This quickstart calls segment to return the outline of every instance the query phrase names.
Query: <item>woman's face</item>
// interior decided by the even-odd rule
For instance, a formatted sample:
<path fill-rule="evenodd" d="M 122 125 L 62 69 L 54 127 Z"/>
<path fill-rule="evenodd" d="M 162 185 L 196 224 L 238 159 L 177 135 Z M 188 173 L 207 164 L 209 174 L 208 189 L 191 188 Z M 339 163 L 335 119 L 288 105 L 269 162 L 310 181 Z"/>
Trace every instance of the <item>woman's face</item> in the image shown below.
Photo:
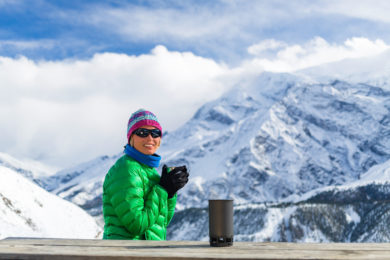
<path fill-rule="evenodd" d="M 153 155 L 159 147 L 161 142 L 161 137 L 153 138 L 150 133 L 147 137 L 140 137 L 135 134 L 132 134 L 130 138 L 130 145 L 140 152 L 147 155 Z M 155 129 L 157 128 L 153 126 L 148 126 L 146 125 L 139 128 L 151 129 Z"/>

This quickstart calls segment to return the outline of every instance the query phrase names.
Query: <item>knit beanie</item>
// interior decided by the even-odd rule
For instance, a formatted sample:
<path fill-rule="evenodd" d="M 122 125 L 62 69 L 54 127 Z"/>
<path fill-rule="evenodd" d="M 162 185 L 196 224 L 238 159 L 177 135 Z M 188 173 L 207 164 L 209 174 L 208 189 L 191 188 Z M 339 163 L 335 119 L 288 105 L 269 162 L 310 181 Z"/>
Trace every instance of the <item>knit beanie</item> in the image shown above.
<path fill-rule="evenodd" d="M 134 131 L 142 126 L 153 126 L 160 130 L 162 133 L 162 128 L 158 121 L 157 117 L 151 112 L 143 109 L 139 109 L 131 115 L 128 122 L 127 133 L 127 138 L 129 142 L 129 140 L 131 135 Z"/>

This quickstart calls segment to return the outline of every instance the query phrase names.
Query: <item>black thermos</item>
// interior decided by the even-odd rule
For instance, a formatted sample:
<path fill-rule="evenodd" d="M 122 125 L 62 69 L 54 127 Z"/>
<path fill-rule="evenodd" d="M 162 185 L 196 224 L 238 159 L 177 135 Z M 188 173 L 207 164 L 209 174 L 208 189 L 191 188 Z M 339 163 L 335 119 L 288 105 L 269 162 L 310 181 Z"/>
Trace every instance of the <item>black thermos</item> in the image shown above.
<path fill-rule="evenodd" d="M 233 227 L 233 200 L 209 200 L 209 230 L 210 246 L 220 247 L 227 246 L 233 246 L 233 234 L 234 236 Z"/>

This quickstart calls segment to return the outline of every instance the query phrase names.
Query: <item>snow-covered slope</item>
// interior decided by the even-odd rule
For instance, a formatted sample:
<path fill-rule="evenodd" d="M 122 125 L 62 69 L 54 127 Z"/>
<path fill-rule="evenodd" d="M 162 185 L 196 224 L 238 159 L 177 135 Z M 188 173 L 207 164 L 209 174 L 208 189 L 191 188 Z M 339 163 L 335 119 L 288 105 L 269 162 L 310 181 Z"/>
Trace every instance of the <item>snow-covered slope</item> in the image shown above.
<path fill-rule="evenodd" d="M 264 241 L 315 242 L 390 242 L 390 234 L 388 227 L 390 220 L 390 180 L 388 176 L 390 160 L 382 164 L 372 167 L 362 179 L 345 185 L 324 187 L 309 192 L 300 196 L 294 195 L 276 203 L 250 203 L 234 206 L 234 232 L 236 241 Z M 189 240 L 193 239 L 208 240 L 208 215 L 207 208 L 187 208 L 176 213 L 168 230 L 168 239 L 177 240 Z"/>
<path fill-rule="evenodd" d="M 100 225 L 103 226 L 102 211 L 102 187 L 105 175 L 109 169 L 119 157 L 121 154 L 112 157 L 102 156 L 90 161 L 65 170 L 60 171 L 56 174 L 40 180 L 48 190 L 55 194 L 78 205 L 88 212 L 90 215 L 94 216 Z"/>
<path fill-rule="evenodd" d="M 299 203 L 303 201 L 317 202 L 318 203 L 323 202 L 346 203 L 353 203 L 354 201 L 373 202 L 381 201 L 386 202 L 390 200 L 390 160 L 389 160 L 381 164 L 371 167 L 367 172 L 362 175 L 360 179 L 340 186 L 334 185 L 316 189 L 299 196 L 295 194 L 281 201 L 284 203 Z"/>
<path fill-rule="evenodd" d="M 203 106 L 191 120 L 164 140 L 168 145 L 162 148 L 162 153 L 171 165 L 184 163 L 190 165 L 192 179 L 180 195 L 179 202 L 183 207 L 195 207 L 204 206 L 208 198 L 233 198 L 238 203 L 277 201 L 293 194 L 302 194 L 311 190 L 330 185 L 340 185 L 357 180 L 371 167 L 390 159 L 390 92 L 383 88 L 364 84 L 351 84 L 337 80 L 327 83 L 314 83 L 281 74 L 263 74 L 252 87 L 241 86 L 217 100 Z"/>
<path fill-rule="evenodd" d="M 3 166 L 17 172 L 41 186 L 45 186 L 42 180 L 56 173 L 58 169 L 45 165 L 37 161 L 27 160 L 18 160 L 7 154 L 0 152 L 0 166 Z"/>
<path fill-rule="evenodd" d="M 33 182 L 23 176 L 13 168 L 6 167 L 3 159 L 3 163 L 0 167 L 0 238 L 9 237 L 44 237 L 67 238 L 96 238 L 101 237 L 101 229 L 97 224 L 95 220 L 83 210 L 77 206 L 48 192 Z M 16 159 L 12 159 L 12 163 L 16 162 L 19 163 Z M 23 165 L 28 168 L 26 163 Z"/>
<path fill-rule="evenodd" d="M 390 235 L 388 231 L 388 224 L 390 220 L 390 203 L 363 203 L 358 201 L 351 204 L 320 203 L 308 202 L 303 202 L 295 204 L 283 204 L 279 203 L 270 205 L 265 203 L 254 203 L 234 206 L 234 241 L 262 241 L 285 242 L 390 242 Z M 175 213 L 168 229 L 167 240 L 208 240 L 208 213 L 207 208 L 190 208 Z"/>
<path fill-rule="evenodd" d="M 363 174 L 362 173 L 361 179 L 358 183 L 370 182 L 381 183 L 385 183 L 390 182 L 390 160 L 378 165 L 373 166 L 370 170 Z"/>

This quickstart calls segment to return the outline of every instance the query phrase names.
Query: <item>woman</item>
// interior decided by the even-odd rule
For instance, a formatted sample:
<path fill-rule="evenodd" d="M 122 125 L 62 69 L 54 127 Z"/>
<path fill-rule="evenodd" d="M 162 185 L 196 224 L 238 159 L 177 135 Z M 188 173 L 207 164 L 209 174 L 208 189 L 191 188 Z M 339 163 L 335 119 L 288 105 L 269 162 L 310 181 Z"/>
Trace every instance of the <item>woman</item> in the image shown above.
<path fill-rule="evenodd" d="M 132 114 L 128 122 L 127 135 L 128 143 L 125 147 L 124 155 L 111 167 L 105 178 L 103 186 L 103 213 L 105 222 L 103 239 L 161 240 L 166 240 L 166 228 L 173 216 L 176 203 L 176 192 L 188 182 L 189 175 L 185 166 L 177 167 L 170 169 L 164 165 L 160 177 L 156 169 L 159 165 L 161 157 L 155 153 L 161 144 L 162 129 L 156 117 L 152 112 L 141 109 Z"/>

